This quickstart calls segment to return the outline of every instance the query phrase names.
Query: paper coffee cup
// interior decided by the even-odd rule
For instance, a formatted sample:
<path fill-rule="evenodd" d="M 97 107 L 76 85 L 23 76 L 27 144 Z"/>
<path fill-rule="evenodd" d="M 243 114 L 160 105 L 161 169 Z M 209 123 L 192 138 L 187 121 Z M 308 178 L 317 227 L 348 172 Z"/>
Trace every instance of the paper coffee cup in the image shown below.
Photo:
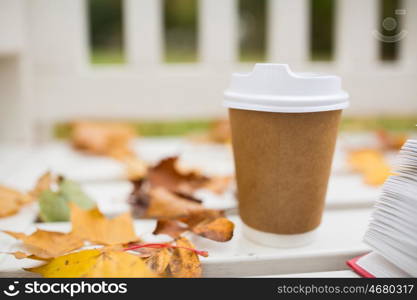
<path fill-rule="evenodd" d="M 230 87 L 225 93 L 225 104 L 229 109 L 239 202 L 239 213 L 244 224 L 243 229 L 244 235 L 254 242 L 277 247 L 290 247 L 301 246 L 314 240 L 314 234 L 321 221 L 333 154 L 342 110 L 348 106 L 348 94 L 341 89 L 340 77 L 308 73 L 292 73 L 287 65 L 277 64 L 257 64 L 252 72 L 245 74 L 234 74 Z"/>

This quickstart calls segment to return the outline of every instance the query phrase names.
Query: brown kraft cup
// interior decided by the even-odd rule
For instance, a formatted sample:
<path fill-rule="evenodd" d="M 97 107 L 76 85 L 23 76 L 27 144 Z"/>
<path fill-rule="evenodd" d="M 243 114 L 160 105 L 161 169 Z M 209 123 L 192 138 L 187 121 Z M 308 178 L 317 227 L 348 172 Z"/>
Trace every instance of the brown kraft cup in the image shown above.
<path fill-rule="evenodd" d="M 314 73 L 293 73 L 286 64 L 257 64 L 251 73 L 233 73 L 231 84 L 225 92 L 225 104 L 228 108 L 230 117 L 237 186 L 237 194 L 243 234 L 249 239 L 257 243 L 275 247 L 297 247 L 312 242 L 322 218 L 335 144 L 342 110 L 348 106 L 348 94 L 342 90 L 340 77 Z"/>
<path fill-rule="evenodd" d="M 233 146 L 238 190 L 239 212 L 243 222 L 247 225 L 260 231 L 281 234 L 296 234 L 308 232 L 318 227 L 321 221 L 338 128 L 341 114 L 341 110 L 307 113 L 277 113 L 234 109 L 230 109 L 229 114 L 231 125 Z"/>

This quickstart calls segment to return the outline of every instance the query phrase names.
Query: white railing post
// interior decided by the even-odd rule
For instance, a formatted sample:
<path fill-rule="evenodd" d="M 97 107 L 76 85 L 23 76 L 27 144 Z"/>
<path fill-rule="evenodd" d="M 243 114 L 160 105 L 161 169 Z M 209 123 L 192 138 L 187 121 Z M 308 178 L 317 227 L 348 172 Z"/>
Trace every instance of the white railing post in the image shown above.
<path fill-rule="evenodd" d="M 160 63 L 163 49 L 162 44 L 162 23 L 163 9 L 161 0 L 124 0 L 123 4 L 124 20 L 124 29 L 125 51 L 127 55 L 128 61 L 132 66 L 139 67 L 145 65 Z"/>
<path fill-rule="evenodd" d="M 403 30 L 408 31 L 404 39 L 400 41 L 400 59 L 405 68 L 412 70 L 416 73 L 417 63 L 417 0 L 404 0 L 404 6 L 406 13 L 404 17 L 405 19 L 402 25 Z"/>
<path fill-rule="evenodd" d="M 2 0 L 0 3 L 0 56 L 15 54 L 21 51 L 23 47 L 23 34 L 24 30 L 23 26 L 24 20 L 23 21 L 24 13 L 23 15 L 24 9 L 23 8 L 25 3 L 21 0 Z"/>
<path fill-rule="evenodd" d="M 86 0 L 37 0 L 35 1 L 27 1 L 28 9 L 28 35 L 30 46 L 29 50 L 34 64 L 35 70 L 39 68 L 42 72 L 63 73 L 75 73 L 85 66 L 88 61 L 88 52 L 86 16 Z"/>
<path fill-rule="evenodd" d="M 335 48 L 336 52 L 336 60 L 343 69 L 349 69 L 356 70 L 359 68 L 364 69 L 375 66 L 378 56 L 378 47 L 379 41 L 374 34 L 374 30 L 378 30 L 379 0 L 338 0 L 336 7 L 337 11 L 336 42 Z"/>
<path fill-rule="evenodd" d="M 200 58 L 203 63 L 230 63 L 235 61 L 237 57 L 237 47 L 238 43 L 237 30 L 237 21 L 238 15 L 237 0 L 199 0 L 199 46 Z"/>
<path fill-rule="evenodd" d="M 281 63 L 288 63 L 295 67 L 302 65 L 308 60 L 309 46 L 308 36 L 309 16 L 308 12 L 309 2 L 305 0 L 268 0 L 268 31 L 268 56 L 270 61 Z"/>
<path fill-rule="evenodd" d="M 31 141 L 32 137 L 32 112 L 29 106 L 30 102 L 28 97 L 28 93 L 30 84 L 27 79 L 29 75 L 27 71 L 28 66 L 25 43 L 26 1 L 22 0 L 1 0 L 0 3 L 0 143 L 7 142 L 20 142 Z"/>

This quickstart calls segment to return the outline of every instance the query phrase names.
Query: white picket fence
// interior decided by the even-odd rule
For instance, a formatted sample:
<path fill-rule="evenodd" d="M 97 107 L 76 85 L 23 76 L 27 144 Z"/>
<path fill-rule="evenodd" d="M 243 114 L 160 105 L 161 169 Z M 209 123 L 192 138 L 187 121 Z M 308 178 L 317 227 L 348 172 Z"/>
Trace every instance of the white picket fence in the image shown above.
<path fill-rule="evenodd" d="M 238 62 L 238 0 L 199 0 L 199 30 L 198 34 L 199 62 L 191 64 L 164 64 L 162 58 L 163 50 L 162 0 L 124 0 L 124 19 L 125 47 L 128 63 L 122 66 L 94 67 L 89 63 L 88 51 L 86 0 L 0 0 L 0 140 L 17 140 L 29 141 L 49 134 L 52 123 L 79 118 L 170 119 L 224 116 L 226 110 L 221 106 L 222 94 L 233 71 L 249 70 L 251 65 Z M 417 114 L 417 0 L 406 0 L 402 2 L 406 13 L 402 27 L 408 33 L 401 43 L 399 60 L 391 63 L 383 63 L 378 60 L 379 42 L 372 33 L 378 27 L 379 0 L 336 0 L 337 20 L 335 35 L 335 59 L 330 62 L 309 62 L 309 0 L 269 0 L 267 12 L 267 55 L 269 61 L 287 63 L 296 71 L 315 71 L 335 73 L 343 77 L 345 89 L 351 94 L 351 105 L 346 114 Z"/>

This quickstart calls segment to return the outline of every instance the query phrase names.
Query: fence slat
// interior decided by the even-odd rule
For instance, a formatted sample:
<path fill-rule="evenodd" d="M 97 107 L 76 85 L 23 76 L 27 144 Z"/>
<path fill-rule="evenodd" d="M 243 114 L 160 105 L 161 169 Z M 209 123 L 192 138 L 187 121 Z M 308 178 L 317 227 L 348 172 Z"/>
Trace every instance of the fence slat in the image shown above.
<path fill-rule="evenodd" d="M 308 51 L 309 47 L 308 36 L 308 25 L 309 20 L 308 13 L 308 1 L 304 0 L 269 0 L 268 7 L 268 56 L 270 61 L 282 63 L 288 63 L 294 66 L 301 66 L 308 58 Z"/>
<path fill-rule="evenodd" d="M 24 20 L 24 16 L 23 11 L 24 3 L 20 0 L 4 0 L 0 2 L 0 37 L 1 35 L 0 44 L 0 56 L 3 55 L 13 54 L 22 50 L 23 44 Z"/>
<path fill-rule="evenodd" d="M 237 46 L 238 42 L 237 35 L 237 0 L 200 0 L 199 5 L 199 42 L 201 60 L 205 63 L 222 63 L 235 61 L 237 56 Z"/>
<path fill-rule="evenodd" d="M 125 50 L 129 63 L 135 66 L 154 64 L 160 63 L 162 55 L 162 19 L 163 9 L 161 0 L 124 0 L 123 6 L 124 18 L 124 30 Z"/>
<path fill-rule="evenodd" d="M 75 73 L 87 63 L 87 43 L 86 4 L 86 0 L 38 0 L 36 1 L 27 1 L 28 10 L 28 43 L 30 46 L 30 53 L 33 60 L 35 68 L 40 68 L 44 72 Z"/>
<path fill-rule="evenodd" d="M 378 27 L 379 0 L 338 0 L 336 7 L 337 11 L 336 44 L 336 59 L 339 64 L 343 66 L 343 69 L 357 69 L 358 66 L 364 68 L 375 65 L 378 57 L 378 47 L 379 41 L 374 34 Z"/>
<path fill-rule="evenodd" d="M 402 43 L 400 47 L 401 55 L 401 61 L 407 69 L 409 68 L 415 71 L 417 64 L 417 1 L 413 0 L 404 0 L 404 7 L 406 10 L 405 21 L 402 27 L 407 33 L 406 37 L 400 42 Z"/>

